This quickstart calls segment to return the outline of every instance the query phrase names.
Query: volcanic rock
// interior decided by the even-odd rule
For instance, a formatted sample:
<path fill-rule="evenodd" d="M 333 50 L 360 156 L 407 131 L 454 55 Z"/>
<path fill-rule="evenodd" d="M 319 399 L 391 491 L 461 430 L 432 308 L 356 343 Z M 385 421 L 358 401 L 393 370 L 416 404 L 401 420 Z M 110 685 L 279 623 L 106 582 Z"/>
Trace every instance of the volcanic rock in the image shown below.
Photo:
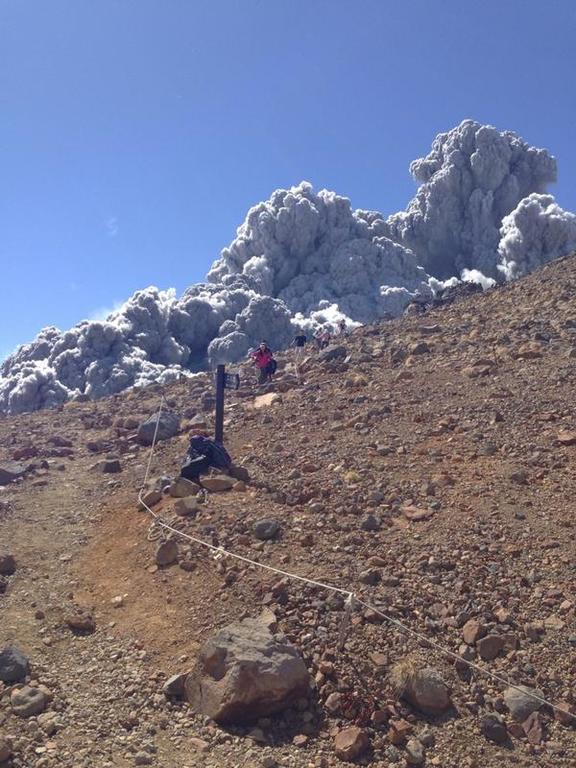
<path fill-rule="evenodd" d="M 406 700 L 418 709 L 427 714 L 438 714 L 446 710 L 451 705 L 449 691 L 439 671 L 431 667 L 427 667 L 416 671 L 412 674 L 407 682 L 403 695 Z"/>
<path fill-rule="evenodd" d="M 0 466 L 0 485 L 6 485 L 17 479 L 25 474 L 26 470 L 25 466 L 14 462 L 3 462 Z"/>
<path fill-rule="evenodd" d="M 180 419 L 174 412 L 162 412 L 158 418 L 158 414 L 153 415 L 139 426 L 136 438 L 139 443 L 147 446 L 152 445 L 157 423 L 158 429 L 156 439 L 158 441 L 167 440 L 176 435 L 180 427 Z"/>
<path fill-rule="evenodd" d="M 231 477 L 224 475 L 215 475 L 217 476 L 206 477 L 201 480 L 203 487 L 210 492 L 220 492 L 230 490 L 234 485 L 234 481 Z"/>
<path fill-rule="evenodd" d="M 161 567 L 165 567 L 177 562 L 179 554 L 178 545 L 175 539 L 169 539 L 161 543 L 156 550 L 155 557 L 156 564 Z"/>
<path fill-rule="evenodd" d="M 5 737 L 0 737 L 0 763 L 3 763 L 9 760 L 13 753 L 12 750 L 11 744 Z"/>
<path fill-rule="evenodd" d="M 40 689 L 29 686 L 25 686 L 12 692 L 10 700 L 13 712 L 20 717 L 29 717 L 42 713 L 48 702 L 47 695 Z"/>
<path fill-rule="evenodd" d="M 29 662 L 26 656 L 14 646 L 9 646 L 0 651 L 0 680 L 6 683 L 14 683 L 23 680 L 29 672 Z"/>
<path fill-rule="evenodd" d="M 186 681 L 186 697 L 195 710 L 210 717 L 220 723 L 241 723 L 268 716 L 281 711 L 308 692 L 310 680 L 306 667 L 296 648 L 280 635 L 274 635 L 257 619 L 245 619 L 222 629 L 202 647 L 196 668 Z"/>
<path fill-rule="evenodd" d="M 501 717 L 495 714 L 491 714 L 484 717 L 481 722 L 481 731 L 485 737 L 487 739 L 497 744 L 505 744 L 509 737 L 506 726 Z"/>
<path fill-rule="evenodd" d="M 173 497 L 179 498 L 191 496 L 197 493 L 201 490 L 201 487 L 195 483 L 183 477 L 177 477 L 170 483 L 168 493 Z"/>
<path fill-rule="evenodd" d="M 356 726 L 351 726 L 338 732 L 335 738 L 334 743 L 336 756 L 342 760 L 349 761 L 353 761 L 359 757 L 370 748 L 370 740 L 366 732 L 362 729 Z"/>
<path fill-rule="evenodd" d="M 194 496 L 179 498 L 174 505 L 174 511 L 178 516 L 185 517 L 195 517 L 199 510 L 199 504 Z"/>
<path fill-rule="evenodd" d="M 14 574 L 16 570 L 16 563 L 14 555 L 7 553 L 0 553 L 0 575 L 8 576 Z"/>
<path fill-rule="evenodd" d="M 277 536 L 281 530 L 280 523 L 274 519 L 263 519 L 256 522 L 253 527 L 253 531 L 256 538 L 263 541 L 271 540 Z"/>
<path fill-rule="evenodd" d="M 544 693 L 540 690 L 520 685 L 513 688 L 511 687 L 507 688 L 503 695 L 505 704 L 508 708 L 513 719 L 519 722 L 524 722 L 532 713 L 537 711 L 541 708 L 542 704 L 539 700 L 535 699 L 531 694 L 544 698 Z"/>

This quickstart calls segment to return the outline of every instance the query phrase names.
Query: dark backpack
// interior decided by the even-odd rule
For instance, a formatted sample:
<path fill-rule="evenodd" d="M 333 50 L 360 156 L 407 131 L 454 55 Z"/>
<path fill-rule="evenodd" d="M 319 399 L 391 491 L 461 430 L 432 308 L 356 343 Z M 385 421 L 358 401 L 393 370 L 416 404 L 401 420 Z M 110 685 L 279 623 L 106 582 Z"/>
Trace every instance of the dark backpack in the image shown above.
<path fill-rule="evenodd" d="M 232 463 L 232 459 L 224 447 L 224 446 L 217 442 L 201 435 L 196 435 L 191 438 L 188 453 L 190 457 L 205 456 L 211 466 L 221 469 L 228 469 Z"/>

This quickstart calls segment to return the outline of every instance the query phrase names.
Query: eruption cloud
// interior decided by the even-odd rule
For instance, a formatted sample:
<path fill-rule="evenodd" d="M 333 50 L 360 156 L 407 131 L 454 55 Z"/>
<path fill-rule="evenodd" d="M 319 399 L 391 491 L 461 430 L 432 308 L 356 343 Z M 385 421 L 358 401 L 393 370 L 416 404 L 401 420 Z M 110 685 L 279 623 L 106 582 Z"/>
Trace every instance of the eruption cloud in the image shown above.
<path fill-rule="evenodd" d="M 0 412 L 15 413 L 52 407 L 79 396 L 97 398 L 154 382 L 166 383 L 207 366 L 239 360 L 264 337 L 277 349 L 286 346 L 298 329 L 312 330 L 345 317 L 351 326 L 401 314 L 414 297 L 431 297 L 438 288 L 464 280 L 493 286 L 495 279 L 512 279 L 576 247 L 576 216 L 561 209 L 545 191 L 546 185 L 556 179 L 556 161 L 546 150 L 530 147 L 516 135 L 468 120 L 434 140 L 430 154 L 412 163 L 410 170 L 420 186 L 406 210 L 386 218 L 376 211 L 353 210 L 349 200 L 325 189 L 316 193 L 308 182 L 273 193 L 269 199 L 251 208 L 232 242 L 212 265 L 205 283 L 190 286 L 179 299 L 173 290 L 162 291 L 152 287 L 136 292 L 125 304 L 102 321 L 83 321 L 64 333 L 53 327 L 44 328 L 32 343 L 21 345 L 0 367 Z"/>

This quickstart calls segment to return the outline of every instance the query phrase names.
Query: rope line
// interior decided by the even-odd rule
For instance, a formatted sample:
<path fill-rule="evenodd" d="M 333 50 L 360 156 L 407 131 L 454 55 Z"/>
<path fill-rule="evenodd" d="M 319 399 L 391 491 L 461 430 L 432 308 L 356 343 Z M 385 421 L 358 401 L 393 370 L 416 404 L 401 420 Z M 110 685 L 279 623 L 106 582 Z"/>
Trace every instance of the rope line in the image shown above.
<path fill-rule="evenodd" d="M 224 556 L 243 562 L 251 566 L 303 583 L 346 596 L 344 616 L 339 634 L 338 645 L 343 647 L 352 612 L 356 606 L 361 606 L 372 611 L 401 632 L 423 642 L 445 656 L 449 657 L 481 674 L 531 698 L 572 719 L 576 718 L 575 714 L 530 691 L 512 683 L 506 678 L 462 657 L 389 615 L 373 605 L 361 599 L 351 590 L 344 589 L 264 564 L 235 553 L 179 530 L 166 522 L 145 503 L 143 496 L 148 480 L 155 448 L 161 415 L 165 400 L 162 394 L 156 418 L 156 425 L 143 483 L 138 496 L 138 502 L 155 518 L 152 524 L 212 551 L 216 560 Z"/>

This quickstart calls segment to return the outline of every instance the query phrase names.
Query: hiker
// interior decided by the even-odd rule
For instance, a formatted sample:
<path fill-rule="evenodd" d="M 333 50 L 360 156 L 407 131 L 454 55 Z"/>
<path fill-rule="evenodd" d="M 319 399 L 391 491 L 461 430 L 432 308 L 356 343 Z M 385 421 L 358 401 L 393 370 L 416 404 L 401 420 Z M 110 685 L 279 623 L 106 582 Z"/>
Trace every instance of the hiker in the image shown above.
<path fill-rule="evenodd" d="M 203 432 L 199 432 L 192 435 L 185 459 L 180 472 L 180 476 L 197 483 L 201 486 L 200 475 L 207 473 L 211 467 L 228 471 L 232 463 L 232 460 L 223 445 L 209 438 Z"/>
<path fill-rule="evenodd" d="M 322 343 L 321 339 L 322 335 L 322 328 L 318 328 L 315 332 L 313 336 L 318 351 L 322 350 Z"/>
<path fill-rule="evenodd" d="M 277 365 L 270 348 L 264 339 L 260 344 L 257 350 L 252 353 L 251 357 L 259 371 L 259 376 L 258 383 L 263 384 L 270 380 L 276 369 Z"/>
<path fill-rule="evenodd" d="M 330 326 L 326 326 L 322 331 L 320 338 L 320 349 L 326 348 L 329 344 L 331 340 L 332 336 Z"/>
<path fill-rule="evenodd" d="M 347 330 L 346 323 L 345 319 L 341 319 L 338 323 L 338 327 L 339 335 L 346 336 L 347 334 Z"/>
<path fill-rule="evenodd" d="M 305 346 L 307 342 L 307 336 L 302 332 L 295 336 L 293 340 L 292 345 L 295 349 L 295 353 L 296 365 L 299 366 L 304 356 L 305 350 Z"/>

